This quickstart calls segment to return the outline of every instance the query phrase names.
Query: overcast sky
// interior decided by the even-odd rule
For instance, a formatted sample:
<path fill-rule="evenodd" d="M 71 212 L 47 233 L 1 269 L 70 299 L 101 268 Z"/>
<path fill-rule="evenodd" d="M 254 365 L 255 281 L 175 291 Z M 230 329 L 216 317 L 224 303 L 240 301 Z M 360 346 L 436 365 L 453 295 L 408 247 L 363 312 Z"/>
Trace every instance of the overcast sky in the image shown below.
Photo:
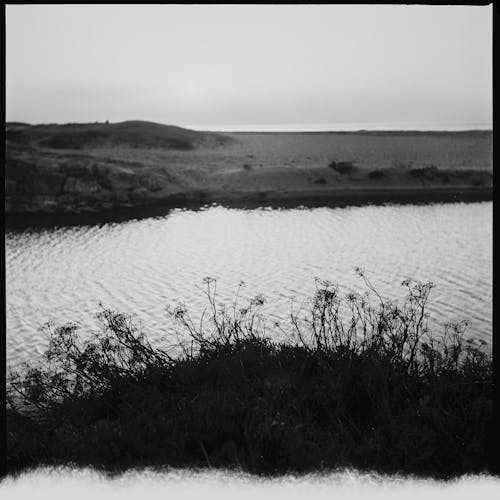
<path fill-rule="evenodd" d="M 492 7 L 434 6 L 277 5 L 273 6 L 129 5 L 116 6 L 102 5 L 6 6 L 6 117 L 8 121 L 53 122 L 142 119 L 180 125 L 211 128 L 280 127 L 328 128 L 354 123 L 366 128 L 377 123 L 448 125 L 456 126 L 492 125 Z"/>

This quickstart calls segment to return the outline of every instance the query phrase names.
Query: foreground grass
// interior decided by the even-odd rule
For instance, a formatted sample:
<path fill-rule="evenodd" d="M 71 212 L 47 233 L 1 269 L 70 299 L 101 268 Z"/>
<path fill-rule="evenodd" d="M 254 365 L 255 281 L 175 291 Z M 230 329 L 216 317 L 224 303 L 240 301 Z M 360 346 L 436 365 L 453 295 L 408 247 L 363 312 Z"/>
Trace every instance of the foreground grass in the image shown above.
<path fill-rule="evenodd" d="M 404 282 L 409 294 L 402 305 L 383 300 L 360 271 L 370 293 L 342 295 L 331 283 L 320 282 L 306 315 L 292 312 L 290 324 L 283 328 L 290 341 L 280 344 L 263 337 L 263 319 L 258 311 L 264 300 L 258 296 L 242 308 L 217 305 L 214 280 L 207 279 L 208 318 L 197 327 L 183 306 L 168 311 L 173 324 L 189 339 L 175 356 L 152 345 L 127 316 L 104 310 L 99 314 L 104 328 L 90 339 L 82 341 L 74 324 L 53 329 L 43 364 L 26 366 L 23 372 L 11 374 L 8 386 L 8 471 L 15 472 L 34 466 L 70 464 L 115 472 L 138 467 L 221 467 L 266 474 L 325 471 L 340 467 L 443 478 L 488 470 L 483 441 L 491 414 L 491 359 L 477 342 L 464 339 L 464 325 L 449 325 L 440 340 L 429 334 L 425 307 L 433 285 Z"/>

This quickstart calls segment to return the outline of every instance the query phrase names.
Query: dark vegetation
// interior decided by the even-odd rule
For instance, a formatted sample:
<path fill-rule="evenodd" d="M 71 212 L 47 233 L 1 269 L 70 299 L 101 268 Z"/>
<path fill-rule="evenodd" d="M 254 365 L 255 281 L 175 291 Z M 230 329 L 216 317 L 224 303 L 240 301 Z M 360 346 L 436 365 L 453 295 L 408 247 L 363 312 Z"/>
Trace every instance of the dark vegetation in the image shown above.
<path fill-rule="evenodd" d="M 344 161 L 336 162 L 338 161 L 331 161 L 329 165 L 330 168 L 343 175 L 349 175 L 353 173 L 358 170 L 358 166 L 357 168 L 352 162 Z"/>
<path fill-rule="evenodd" d="M 382 170 L 374 170 L 369 172 L 368 177 L 371 179 L 377 180 L 386 178 L 387 174 Z"/>
<path fill-rule="evenodd" d="M 80 150 L 84 148 L 125 146 L 133 148 L 161 148 L 183 150 L 190 150 L 199 145 L 209 143 L 213 145 L 223 144 L 229 141 L 228 137 L 213 133 L 200 132 L 178 127 L 142 121 L 128 121 L 119 123 L 96 123 L 80 124 L 74 123 L 62 125 L 50 124 L 27 126 L 20 124 L 7 124 L 6 131 L 6 141 L 17 144 L 54 149 L 65 149 Z"/>
<path fill-rule="evenodd" d="M 326 184 L 327 182 L 325 178 L 324 177 L 320 177 L 316 179 L 315 178 L 314 183 L 319 184 Z"/>
<path fill-rule="evenodd" d="M 440 170 L 434 165 L 430 165 L 423 167 L 410 169 L 409 172 L 410 176 L 420 179 L 432 180 L 441 174 Z"/>
<path fill-rule="evenodd" d="M 488 172 L 475 171 L 471 169 L 455 170 L 437 169 L 439 168 L 432 164 L 423 167 L 415 168 L 409 168 L 408 173 L 411 177 L 419 179 L 422 183 L 439 181 L 444 184 L 449 184 L 452 178 L 468 181 L 474 186 L 483 186 L 491 184 L 492 174 Z"/>
<path fill-rule="evenodd" d="M 152 345 L 129 317 L 105 309 L 99 313 L 102 329 L 83 340 L 74 324 L 48 329 L 50 342 L 40 365 L 26 365 L 22 372 L 10 373 L 7 392 L 8 471 L 12 473 L 40 465 L 92 466 L 112 473 L 135 467 L 222 467 L 267 474 L 325 471 L 344 466 L 387 473 L 397 472 L 442 478 L 487 470 L 484 442 L 486 427 L 491 417 L 491 359 L 478 341 L 464 339 L 465 324 L 449 325 L 440 339 L 428 331 L 425 307 L 433 285 L 404 281 L 408 294 L 403 304 L 383 300 L 360 270 L 368 289 L 367 293 L 342 295 L 332 283 L 318 281 L 316 293 L 307 311 L 292 312 L 289 325 L 281 328 L 289 340 L 281 343 L 266 339 L 260 307 L 265 300 L 259 295 L 240 308 L 236 300 L 230 309 L 217 304 L 214 279 L 206 278 L 209 306 L 200 325 L 194 323 L 184 305 L 168 309 L 171 326 L 186 339 L 172 351 Z"/>
<path fill-rule="evenodd" d="M 491 173 L 488 177 L 490 178 L 485 178 L 486 176 L 481 174 L 482 173 L 472 173 L 470 177 L 470 181 L 473 186 L 480 187 L 490 184 L 492 178 Z"/>

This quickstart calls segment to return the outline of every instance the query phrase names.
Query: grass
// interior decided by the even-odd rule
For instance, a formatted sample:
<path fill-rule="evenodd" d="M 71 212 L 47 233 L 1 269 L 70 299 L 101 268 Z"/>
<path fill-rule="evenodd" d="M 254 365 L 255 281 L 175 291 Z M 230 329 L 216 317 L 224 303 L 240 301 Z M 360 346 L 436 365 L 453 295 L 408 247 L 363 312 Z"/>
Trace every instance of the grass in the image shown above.
<path fill-rule="evenodd" d="M 317 280 L 317 289 L 308 309 L 291 313 L 289 324 L 275 324 L 289 339 L 281 343 L 266 338 L 261 295 L 241 306 L 237 296 L 231 307 L 217 303 L 215 280 L 206 278 L 208 306 L 199 325 L 193 321 L 184 305 L 168 309 L 169 326 L 185 339 L 173 351 L 153 345 L 128 316 L 103 309 L 99 315 L 103 329 L 84 340 L 74 324 L 49 329 L 50 341 L 42 362 L 10 374 L 8 386 L 7 429 L 8 443 L 7 466 L 10 473 L 42 465 L 92 466 L 109 472 L 149 466 L 229 468 L 259 474 L 301 473 L 332 470 L 339 467 L 442 478 L 487 471 L 488 465 L 483 443 L 491 416 L 492 361 L 479 342 L 465 338 L 465 324 L 449 325 L 441 338 L 428 331 L 426 305 L 433 285 L 404 281 L 408 295 L 402 304 L 384 300 L 359 269 L 367 291 L 363 294 L 341 294 L 338 286 Z"/>
<path fill-rule="evenodd" d="M 227 138 L 215 133 L 198 132 L 179 127 L 143 121 L 128 121 L 119 123 L 69 123 L 64 125 L 48 124 L 25 127 L 10 125 L 6 133 L 6 138 L 10 143 L 37 146 L 58 150 L 81 150 L 98 147 L 114 147 L 123 146 L 133 148 L 152 148 L 180 150 L 192 150 L 204 142 L 209 142 L 223 144 L 229 142 Z"/>

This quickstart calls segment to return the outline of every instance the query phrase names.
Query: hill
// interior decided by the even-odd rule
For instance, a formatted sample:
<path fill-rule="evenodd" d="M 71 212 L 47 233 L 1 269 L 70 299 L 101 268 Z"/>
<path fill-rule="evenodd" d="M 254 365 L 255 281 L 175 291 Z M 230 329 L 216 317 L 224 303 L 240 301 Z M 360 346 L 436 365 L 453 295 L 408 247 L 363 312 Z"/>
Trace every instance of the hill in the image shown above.
<path fill-rule="evenodd" d="M 145 121 L 126 121 L 117 123 L 79 123 L 30 125 L 16 122 L 6 123 L 6 140 L 10 143 L 28 146 L 55 149 L 82 149 L 86 148 L 122 146 L 137 148 L 154 148 L 188 150 L 201 146 L 211 146 L 222 145 L 231 140 L 227 137 L 217 134 L 196 131 L 174 126 Z"/>

